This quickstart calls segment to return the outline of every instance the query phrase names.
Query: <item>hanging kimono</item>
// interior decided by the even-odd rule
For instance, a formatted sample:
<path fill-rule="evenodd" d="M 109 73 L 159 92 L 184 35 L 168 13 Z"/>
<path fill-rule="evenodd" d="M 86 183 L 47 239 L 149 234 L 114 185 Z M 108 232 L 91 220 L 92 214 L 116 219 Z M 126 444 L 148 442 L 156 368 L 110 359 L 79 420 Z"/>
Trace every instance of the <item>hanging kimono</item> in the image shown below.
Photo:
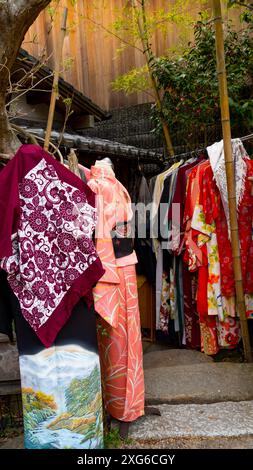
<path fill-rule="evenodd" d="M 195 200 L 195 206 L 191 223 L 192 228 L 196 234 L 197 248 L 194 247 L 194 242 L 188 237 L 188 243 L 195 254 L 197 262 L 201 271 L 201 277 L 199 274 L 198 299 L 198 311 L 200 315 L 200 324 L 202 336 L 202 347 L 207 354 L 214 354 L 218 351 L 219 347 L 235 347 L 238 343 L 240 339 L 240 331 L 238 319 L 232 319 L 229 315 L 235 316 L 235 310 L 234 299 L 229 303 L 222 296 L 220 282 L 220 266 L 215 223 L 209 224 L 206 221 L 205 214 L 203 208 L 205 206 L 207 197 L 210 197 L 210 193 L 206 189 L 204 185 L 205 180 L 204 176 L 210 169 L 210 165 L 208 162 L 201 165 L 197 171 L 199 195 Z M 199 249 L 201 254 L 199 256 Z"/>
<path fill-rule="evenodd" d="M 228 228 L 227 220 L 220 194 L 214 180 L 211 166 L 205 170 L 203 177 L 203 192 L 205 196 L 203 204 L 206 219 L 209 223 L 215 221 L 217 238 L 217 246 L 219 254 L 220 264 L 220 279 L 223 307 L 228 311 L 231 316 L 235 316 L 235 303 L 234 296 L 235 292 L 233 268 L 232 263 L 232 251 Z M 253 269 L 253 245 L 251 231 L 252 233 L 253 205 L 253 198 L 251 194 L 251 183 L 247 178 L 253 174 L 253 168 L 252 161 L 246 159 L 246 177 L 244 180 L 244 185 L 240 205 L 238 209 L 238 224 L 240 244 L 242 270 L 247 316 L 251 317 L 252 311 Z"/>
<path fill-rule="evenodd" d="M 86 184 L 38 146 L 25 144 L 0 173 L 0 258 L 3 271 L 0 286 L 0 296 L 7 291 L 6 308 L 1 309 L 0 328 L 3 333 L 8 333 L 13 317 L 15 321 L 20 365 L 24 422 L 25 447 L 34 449 L 63 448 L 99 448 L 103 447 L 102 405 L 100 379 L 100 369 L 96 337 L 94 312 L 91 308 L 92 289 L 104 272 L 93 243 L 92 236 L 96 222 L 95 196 Z"/>
<path fill-rule="evenodd" d="M 93 166 L 90 175 L 89 186 L 97 194 L 98 220 L 98 226 L 96 232 L 96 247 L 106 272 L 93 291 L 96 311 L 101 317 L 98 321 L 98 335 L 102 374 L 105 407 L 110 415 L 119 420 L 129 422 L 136 419 L 144 414 L 144 385 L 140 320 L 135 266 L 137 259 L 132 247 L 131 239 L 127 238 L 128 223 L 132 218 L 131 201 L 128 193 L 121 183 L 117 180 L 113 171 L 109 165 L 107 167 Z"/>
<path fill-rule="evenodd" d="M 215 221 L 216 226 L 218 247 L 220 255 L 221 285 L 222 295 L 229 297 L 234 296 L 235 292 L 232 258 L 232 251 L 230 239 L 230 227 L 228 205 L 228 197 L 226 184 L 224 154 L 223 147 L 223 140 L 207 148 L 209 155 L 213 176 L 211 177 L 209 172 L 206 176 L 207 199 L 206 212 L 206 216 L 208 223 Z M 240 244 L 242 272 L 244 289 L 247 294 L 253 294 L 253 260 L 252 255 L 253 251 L 252 246 L 253 197 L 251 193 L 251 184 L 248 177 L 253 175 L 253 163 L 249 158 L 240 140 L 235 138 L 232 142 L 234 163 L 236 174 L 236 198 L 238 214 L 238 225 Z"/>
<path fill-rule="evenodd" d="M 167 300 L 168 300 L 168 294 L 170 287 L 167 281 L 168 277 L 168 272 L 163 275 L 163 252 L 161 244 L 158 239 L 159 229 L 159 207 L 164 185 L 165 179 L 174 172 L 183 162 L 181 161 L 174 164 L 168 169 L 164 172 L 160 174 L 156 177 L 152 198 L 153 201 L 151 215 L 151 230 L 153 246 L 154 251 L 157 259 L 156 272 L 156 328 L 159 329 L 161 324 L 160 320 L 160 316 L 162 317 L 166 316 L 168 318 L 170 310 Z"/>
<path fill-rule="evenodd" d="M 183 267 L 184 297 L 185 328 L 186 332 L 186 344 L 190 347 L 199 347 L 201 343 L 200 334 L 200 325 L 197 304 L 198 274 L 198 268 L 202 263 L 202 253 L 196 244 L 193 243 L 193 230 L 191 224 L 195 206 L 199 193 L 199 188 L 197 174 L 201 165 L 200 164 L 186 172 L 187 176 L 187 181 L 185 205 L 184 212 L 183 225 L 185 229 L 184 241 L 185 245 L 185 250 L 183 256 Z M 197 262 L 198 256 L 199 258 L 199 262 Z"/>
<path fill-rule="evenodd" d="M 158 252 L 157 263 L 158 267 L 160 257 L 162 257 L 162 270 L 163 268 L 161 283 L 160 309 L 159 316 L 156 320 L 156 328 L 166 334 L 169 334 L 169 330 L 171 325 L 171 319 L 174 319 L 173 325 L 175 330 L 179 332 L 177 309 L 174 308 L 176 304 L 175 299 L 175 294 L 172 290 L 176 289 L 175 282 L 173 259 L 169 252 L 168 247 L 169 249 L 170 236 L 168 218 L 168 212 L 174 192 L 177 170 L 175 170 L 167 175 L 165 179 L 158 209 L 158 238 L 161 250 Z M 157 276 L 157 287 L 159 284 L 159 279 Z M 171 303 L 171 296 L 173 292 L 173 297 Z M 159 274 L 159 270 L 157 270 L 157 274 Z"/>
<path fill-rule="evenodd" d="M 140 181 L 138 177 L 139 184 L 137 193 L 135 194 L 134 201 L 131 196 L 132 203 L 137 204 L 138 210 L 136 214 L 135 234 L 134 247 L 137 257 L 139 263 L 136 265 L 137 275 L 144 275 L 148 280 L 150 284 L 155 285 L 156 275 L 156 259 L 152 247 L 152 241 L 150 237 L 150 215 L 152 198 L 146 178 L 142 175 Z"/>
<path fill-rule="evenodd" d="M 194 349 L 200 347 L 200 332 L 199 321 L 196 309 L 196 304 L 194 296 L 196 292 L 196 274 L 190 273 L 183 262 L 183 255 L 182 251 L 185 229 L 184 218 L 187 190 L 187 179 L 186 174 L 200 163 L 203 159 L 194 159 L 187 162 L 179 168 L 177 176 L 175 191 L 169 213 L 169 218 L 172 223 L 172 208 L 176 209 L 179 213 L 178 228 L 179 235 L 174 243 L 173 252 L 177 258 L 177 262 L 179 266 L 177 280 L 179 287 L 178 292 L 181 293 L 181 304 L 178 309 L 181 314 L 179 315 L 179 319 L 181 319 L 181 333 L 183 340 L 183 344 Z"/>

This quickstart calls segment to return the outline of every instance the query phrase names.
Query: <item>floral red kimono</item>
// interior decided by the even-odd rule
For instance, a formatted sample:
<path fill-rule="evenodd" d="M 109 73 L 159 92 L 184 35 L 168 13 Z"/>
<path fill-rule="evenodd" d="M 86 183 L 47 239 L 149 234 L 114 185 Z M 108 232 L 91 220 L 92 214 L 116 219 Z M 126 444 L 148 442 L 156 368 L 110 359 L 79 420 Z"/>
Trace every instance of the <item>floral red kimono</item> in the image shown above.
<path fill-rule="evenodd" d="M 220 347 L 235 347 L 240 338 L 240 333 L 238 320 L 230 316 L 231 311 L 228 307 L 227 299 L 221 296 L 221 290 L 219 286 L 220 277 L 219 260 L 215 222 L 208 224 L 203 210 L 206 200 L 206 196 L 210 194 L 203 187 L 204 176 L 210 169 L 210 165 L 208 161 L 199 166 L 197 170 L 193 170 L 189 178 L 188 194 L 185 217 L 187 221 L 187 231 L 185 236 L 187 249 L 185 260 L 189 265 L 190 270 L 198 270 L 198 281 L 197 308 L 200 319 L 201 338 L 202 348 L 206 354 L 216 354 Z M 235 307 L 234 309 L 233 316 L 235 315 Z"/>
<path fill-rule="evenodd" d="M 218 247 L 220 255 L 221 279 L 221 290 L 223 295 L 227 297 L 233 296 L 235 292 L 232 258 L 232 254 L 231 243 L 228 236 L 228 230 L 227 223 L 219 191 L 213 178 L 213 173 L 210 165 L 205 171 L 203 175 L 203 205 L 206 221 L 209 224 L 215 221 L 216 226 Z M 252 231 L 253 209 L 253 197 L 251 194 L 251 183 L 247 178 L 253 175 L 253 161 L 246 159 L 247 169 L 247 177 L 245 183 L 245 190 L 238 213 L 238 225 L 240 242 L 241 260 L 243 280 L 245 293 L 253 294 L 253 252 Z"/>

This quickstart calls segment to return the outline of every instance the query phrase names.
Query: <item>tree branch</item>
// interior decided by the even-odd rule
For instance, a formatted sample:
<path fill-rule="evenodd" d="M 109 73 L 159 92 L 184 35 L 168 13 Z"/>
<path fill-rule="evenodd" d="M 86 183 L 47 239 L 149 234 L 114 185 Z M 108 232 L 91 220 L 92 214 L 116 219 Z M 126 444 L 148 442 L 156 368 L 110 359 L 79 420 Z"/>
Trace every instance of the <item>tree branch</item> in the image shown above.
<path fill-rule="evenodd" d="M 53 71 L 52 73 L 41 79 L 37 82 L 35 82 L 35 84 L 24 90 L 24 89 L 17 91 L 19 93 L 18 96 L 17 96 L 6 103 L 6 107 L 10 106 L 11 104 L 17 100 L 19 100 L 21 96 L 25 95 L 27 92 L 28 91 L 32 91 L 30 90 L 36 89 L 36 91 L 38 91 L 37 88 L 38 85 L 52 76 L 53 76 Z M 44 91 L 48 91 L 46 90 L 41 90 Z"/>
<path fill-rule="evenodd" d="M 104 31 L 118 39 L 119 41 L 126 45 L 130 47 L 132 47 L 142 53 L 143 53 L 142 49 L 141 49 L 133 43 L 130 42 L 121 37 L 111 30 L 107 28 L 101 23 L 98 22 L 86 15 L 82 15 L 82 18 L 85 19 L 89 21 L 98 27 L 104 30 Z"/>
<path fill-rule="evenodd" d="M 252 4 L 248 4 L 244 2 L 240 1 L 235 1 L 234 4 L 236 4 L 240 6 L 242 6 L 252 11 L 253 11 L 253 6 Z"/>
<path fill-rule="evenodd" d="M 21 15 L 25 12 L 26 13 L 31 11 L 29 10 L 36 10 L 40 11 L 44 9 L 51 1 L 52 0 L 7 0 L 4 2 L 8 7 L 9 11 L 12 16 Z"/>
<path fill-rule="evenodd" d="M 13 156 L 20 144 L 9 125 L 8 118 L 5 107 L 6 103 L 6 94 L 10 85 L 9 80 L 9 72 L 12 68 L 22 42 L 27 31 L 42 10 L 49 4 L 51 0 L 0 0 L 0 62 L 2 65 L 0 76 L 0 152 L 4 154 L 10 153 Z"/>

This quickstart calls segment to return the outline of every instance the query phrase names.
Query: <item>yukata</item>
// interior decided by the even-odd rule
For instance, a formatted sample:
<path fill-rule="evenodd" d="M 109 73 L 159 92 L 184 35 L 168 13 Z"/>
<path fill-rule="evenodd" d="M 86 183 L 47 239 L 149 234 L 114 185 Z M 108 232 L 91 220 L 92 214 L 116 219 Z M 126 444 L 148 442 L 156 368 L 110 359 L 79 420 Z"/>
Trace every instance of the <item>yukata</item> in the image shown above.
<path fill-rule="evenodd" d="M 89 186 L 97 194 L 98 222 L 96 233 L 96 248 L 106 272 L 93 290 L 95 309 L 98 314 L 98 338 L 101 364 L 104 401 L 107 412 L 113 417 L 119 420 L 129 422 L 133 421 L 144 414 L 144 383 L 141 332 L 136 273 L 135 266 L 137 259 L 132 247 L 132 240 L 128 237 L 129 223 L 132 218 L 131 202 L 129 194 L 122 184 L 117 180 L 113 171 L 109 165 L 101 167 L 96 165 L 91 167 Z"/>
<path fill-rule="evenodd" d="M 160 329 L 164 317 L 168 320 L 171 310 L 168 301 L 170 287 L 170 283 L 168 281 L 169 273 L 164 270 L 163 253 L 162 245 L 158 239 L 159 229 L 158 223 L 159 221 L 159 207 L 166 179 L 172 175 L 174 171 L 182 164 L 182 161 L 175 163 L 168 169 L 156 177 L 152 197 L 153 201 L 151 213 L 151 228 L 153 249 L 157 260 L 156 269 L 156 329 Z"/>
<path fill-rule="evenodd" d="M 19 357 L 23 403 L 25 447 L 34 449 L 69 448 L 82 449 L 103 447 L 102 403 L 100 369 L 96 332 L 95 312 L 92 308 L 92 289 L 104 273 L 102 265 L 95 248 L 92 238 L 96 223 L 95 195 L 85 183 L 37 145 L 23 145 L 0 173 L 0 258 L 1 262 L 0 281 L 0 331 L 11 336 L 13 319 L 15 324 Z"/>
<path fill-rule="evenodd" d="M 223 309 L 231 316 L 235 316 L 235 290 L 232 260 L 232 250 L 228 232 L 228 227 L 223 206 L 219 192 L 214 180 L 211 167 L 210 166 L 205 169 L 203 176 L 203 207 L 205 219 L 210 223 L 215 223 L 216 231 L 216 254 L 219 258 L 220 266 L 219 283 Z M 245 180 L 245 187 L 238 212 L 238 225 L 240 245 L 242 272 L 245 296 L 246 312 L 248 318 L 252 318 L 253 282 L 253 245 L 252 238 L 253 204 L 253 198 L 251 194 L 251 183 L 247 178 L 253 174 L 253 168 L 252 161 L 246 159 L 247 171 L 247 177 Z M 215 278 L 213 278 L 213 283 L 215 286 Z"/>
<path fill-rule="evenodd" d="M 234 318 L 235 314 L 234 298 L 229 300 L 222 296 L 220 282 L 220 266 L 215 223 L 209 224 L 206 221 L 203 209 L 205 202 L 207 193 L 203 189 L 203 176 L 210 167 L 209 161 L 201 165 L 192 175 L 189 181 L 193 186 L 194 200 L 195 207 L 194 208 L 191 221 L 191 228 L 186 237 L 186 242 L 189 249 L 190 249 L 191 269 L 197 268 L 199 272 L 199 280 L 197 302 L 197 306 L 200 319 L 201 341 L 203 351 L 207 354 L 216 354 L 220 348 L 235 347 L 240 339 L 240 329 L 238 320 Z M 198 182 L 194 183 L 194 173 L 197 180 Z"/>
<path fill-rule="evenodd" d="M 207 223 L 211 223 L 215 221 L 217 236 L 218 249 L 220 254 L 221 286 L 222 295 L 229 297 L 234 296 L 235 290 L 232 257 L 232 251 L 229 233 L 230 229 L 229 227 L 228 200 L 226 184 L 224 184 L 224 163 L 223 144 L 222 141 L 215 144 L 207 149 L 210 156 L 210 161 L 211 167 L 204 173 L 203 190 L 205 194 L 204 209 Z M 239 238 L 240 242 L 241 264 L 244 289 L 245 293 L 249 294 L 253 294 L 253 250 L 252 231 L 253 209 L 253 196 L 251 193 L 251 183 L 248 178 L 253 175 L 253 162 L 249 158 L 240 140 L 238 139 L 232 139 L 233 156 L 236 175 L 235 180 Z"/>
<path fill-rule="evenodd" d="M 179 213 L 178 228 L 180 234 L 174 247 L 174 255 L 178 258 L 181 265 L 182 279 L 182 285 L 180 290 L 183 294 L 183 301 L 182 316 L 184 323 L 185 343 L 187 347 L 194 349 L 200 347 L 200 329 L 198 316 L 196 308 L 196 304 L 195 297 L 197 280 L 196 277 L 196 273 L 189 272 L 183 260 L 184 254 L 183 250 L 184 244 L 184 238 L 185 226 L 184 219 L 185 207 L 187 200 L 187 176 L 188 172 L 197 167 L 202 160 L 202 156 L 201 159 L 190 160 L 179 168 L 177 178 L 175 191 L 172 202 L 175 208 L 180 211 Z M 169 213 L 169 219 L 172 220 L 172 204 Z"/>

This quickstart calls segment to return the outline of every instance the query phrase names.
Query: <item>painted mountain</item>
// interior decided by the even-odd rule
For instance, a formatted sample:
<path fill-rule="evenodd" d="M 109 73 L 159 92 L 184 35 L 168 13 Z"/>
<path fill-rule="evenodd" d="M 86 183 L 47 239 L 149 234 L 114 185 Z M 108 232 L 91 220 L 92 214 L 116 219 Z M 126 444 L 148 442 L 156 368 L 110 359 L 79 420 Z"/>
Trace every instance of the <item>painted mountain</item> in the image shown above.
<path fill-rule="evenodd" d="M 22 386 L 22 393 L 24 413 L 25 447 L 34 449 L 63 448 L 82 449 L 103 448 L 102 404 L 99 360 L 98 355 L 79 346 L 72 345 L 70 346 L 52 347 L 34 355 L 25 355 L 20 357 L 20 363 Z"/>

